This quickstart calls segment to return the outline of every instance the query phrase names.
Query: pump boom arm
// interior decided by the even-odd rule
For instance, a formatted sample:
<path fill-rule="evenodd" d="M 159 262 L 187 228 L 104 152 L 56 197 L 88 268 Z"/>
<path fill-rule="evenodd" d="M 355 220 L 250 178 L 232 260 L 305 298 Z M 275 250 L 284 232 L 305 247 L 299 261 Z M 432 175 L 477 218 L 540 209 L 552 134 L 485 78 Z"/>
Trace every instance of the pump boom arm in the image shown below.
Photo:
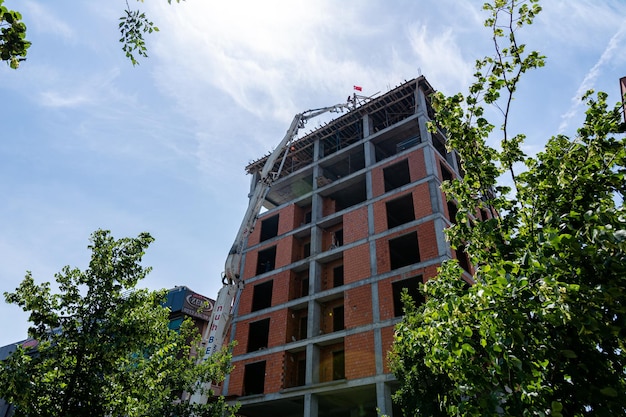
<path fill-rule="evenodd" d="M 250 200 L 243 219 L 225 263 L 225 268 L 222 279 L 223 286 L 219 291 L 211 316 L 210 324 L 203 336 L 206 347 L 202 361 L 221 349 L 225 341 L 232 316 L 232 308 L 243 285 L 243 281 L 240 276 L 244 245 L 247 238 L 255 227 L 261 208 L 272 185 L 279 177 L 288 154 L 290 145 L 297 137 L 298 131 L 305 125 L 308 120 L 328 112 L 340 112 L 351 109 L 348 105 L 343 103 L 327 107 L 309 110 L 295 115 L 283 139 L 267 158 L 260 173 L 259 179 L 251 195 Z M 191 402 L 206 402 L 206 396 L 198 394 L 192 397 Z M 282 159 L 276 171 L 272 171 L 281 154 Z"/>

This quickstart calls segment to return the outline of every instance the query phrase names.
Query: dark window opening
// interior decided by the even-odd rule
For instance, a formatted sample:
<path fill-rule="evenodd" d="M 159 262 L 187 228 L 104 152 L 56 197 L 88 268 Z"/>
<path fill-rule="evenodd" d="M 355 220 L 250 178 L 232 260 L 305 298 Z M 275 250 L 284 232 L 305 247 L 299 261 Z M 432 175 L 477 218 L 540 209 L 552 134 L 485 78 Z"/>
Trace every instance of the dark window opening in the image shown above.
<path fill-rule="evenodd" d="M 312 212 L 313 211 L 309 210 L 304 213 L 304 224 L 308 224 L 311 223 L 312 217 Z"/>
<path fill-rule="evenodd" d="M 330 199 L 335 200 L 335 212 L 340 211 L 366 201 L 367 197 L 365 180 L 352 184 L 348 187 L 336 192 L 329 196 Z"/>
<path fill-rule="evenodd" d="M 344 306 L 342 305 L 340 306 L 334 307 L 332 312 L 333 316 L 333 331 L 339 331 L 344 329 L 345 328 L 344 321 Z"/>
<path fill-rule="evenodd" d="M 410 183 L 410 176 L 408 160 L 404 160 L 383 169 L 384 182 L 385 188 L 385 192 L 388 192 L 392 190 L 400 187 L 406 184 Z"/>
<path fill-rule="evenodd" d="M 301 386 L 305 385 L 306 379 L 306 360 L 304 359 L 299 359 L 297 365 L 297 386 Z"/>
<path fill-rule="evenodd" d="M 452 181 L 453 177 L 452 173 L 445 167 L 443 163 L 440 162 L 441 173 L 442 177 L 443 180 Z"/>
<path fill-rule="evenodd" d="M 390 259 L 391 269 L 396 269 L 405 266 L 420 262 L 417 232 L 413 232 L 394 239 L 389 240 Z"/>
<path fill-rule="evenodd" d="M 271 280 L 254 286 L 253 293 L 252 307 L 252 311 L 257 311 L 271 306 L 273 284 L 273 280 Z"/>
<path fill-rule="evenodd" d="M 394 310 L 394 317 L 403 316 L 403 304 L 401 299 L 401 295 L 404 289 L 406 288 L 409 295 L 414 301 L 417 307 L 424 302 L 424 296 L 419 290 L 419 286 L 422 282 L 422 276 L 416 276 L 405 280 L 397 281 L 392 283 L 392 287 Z"/>
<path fill-rule="evenodd" d="M 343 285 L 344 281 L 344 269 L 343 265 L 333 268 L 333 287 L 337 287 Z"/>
<path fill-rule="evenodd" d="M 251 352 L 268 347 L 270 319 L 269 318 L 261 320 L 249 324 L 248 347 L 248 352 Z"/>
<path fill-rule="evenodd" d="M 415 215 L 412 194 L 408 194 L 399 198 L 386 202 L 387 222 L 388 229 L 410 222 L 415 220 Z"/>
<path fill-rule="evenodd" d="M 343 229 L 340 229 L 332 233 L 330 250 L 331 249 L 333 249 L 343 245 Z"/>
<path fill-rule="evenodd" d="M 244 391 L 243 395 L 263 394 L 264 390 L 264 385 L 266 362 L 262 361 L 245 365 L 244 372 Z"/>
<path fill-rule="evenodd" d="M 449 217 L 450 222 L 456 224 L 457 222 L 456 218 L 458 211 L 456 204 L 448 200 L 447 204 Z"/>
<path fill-rule="evenodd" d="M 300 317 L 299 324 L 299 336 L 298 340 L 302 340 L 307 338 L 307 327 L 308 317 L 306 316 L 302 316 L 304 317 Z"/>
<path fill-rule="evenodd" d="M 301 293 L 302 297 L 308 296 L 309 294 L 309 278 L 305 278 L 302 280 L 301 287 Z"/>
<path fill-rule="evenodd" d="M 445 144 L 445 139 L 444 141 L 443 137 L 438 134 L 433 134 L 432 137 L 433 144 L 438 153 L 444 158 L 447 158 L 447 152 Z"/>
<path fill-rule="evenodd" d="M 311 246 L 310 242 L 308 242 L 303 245 L 303 258 L 306 258 L 310 256 L 311 254 Z"/>
<path fill-rule="evenodd" d="M 333 380 L 345 379 L 345 353 L 342 349 L 341 351 L 337 351 L 332 353 L 333 359 L 332 358 L 333 364 Z"/>
<path fill-rule="evenodd" d="M 467 272 L 469 273 L 470 271 L 470 267 L 469 258 L 465 250 L 465 245 L 458 247 L 455 252 L 459 265 Z"/>
<path fill-rule="evenodd" d="M 271 271 L 275 269 L 276 249 L 276 245 L 267 249 L 258 252 L 257 268 L 256 273 L 258 275 Z"/>
<path fill-rule="evenodd" d="M 278 235 L 279 214 L 266 219 L 261 222 L 261 226 L 260 241 L 262 242 L 266 240 L 270 239 Z"/>

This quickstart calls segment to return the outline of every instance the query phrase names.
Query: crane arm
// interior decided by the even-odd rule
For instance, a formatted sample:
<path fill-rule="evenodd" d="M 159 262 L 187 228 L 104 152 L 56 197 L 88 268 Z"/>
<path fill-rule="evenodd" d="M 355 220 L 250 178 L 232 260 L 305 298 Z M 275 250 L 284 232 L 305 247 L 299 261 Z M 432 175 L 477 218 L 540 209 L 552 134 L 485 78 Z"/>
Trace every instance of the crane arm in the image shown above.
<path fill-rule="evenodd" d="M 209 356 L 221 349 L 225 341 L 232 316 L 231 308 L 238 298 L 238 294 L 243 288 L 243 282 L 240 275 L 244 245 L 247 238 L 255 227 L 258 216 L 266 197 L 269 192 L 274 181 L 278 179 L 289 151 L 289 146 L 297 137 L 298 132 L 308 120 L 328 112 L 340 112 L 350 109 L 349 105 L 344 103 L 326 107 L 308 110 L 295 115 L 284 137 L 268 157 L 260 173 L 259 179 L 251 195 L 250 200 L 243 219 L 225 263 L 225 268 L 222 279 L 223 286 L 219 291 L 210 319 L 209 326 L 203 336 L 203 341 L 207 344 L 201 361 L 205 361 Z M 195 394 L 191 397 L 191 401 L 197 403 L 206 402 L 207 398 L 202 394 Z M 283 155 L 280 165 L 276 171 L 272 171 L 281 154 Z"/>

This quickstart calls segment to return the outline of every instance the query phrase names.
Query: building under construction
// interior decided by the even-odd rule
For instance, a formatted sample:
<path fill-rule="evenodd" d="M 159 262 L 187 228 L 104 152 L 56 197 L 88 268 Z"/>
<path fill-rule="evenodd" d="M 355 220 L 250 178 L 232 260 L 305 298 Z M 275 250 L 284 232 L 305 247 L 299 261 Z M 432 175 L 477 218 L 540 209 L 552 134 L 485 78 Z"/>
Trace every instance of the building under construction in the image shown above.
<path fill-rule="evenodd" d="M 240 414 L 248 417 L 327 416 L 343 417 L 401 415 L 392 405 L 391 396 L 397 384 L 387 362 L 387 354 L 392 343 L 394 327 L 402 317 L 401 291 L 404 287 L 418 300 L 418 284 L 434 277 L 438 266 L 446 259 L 457 258 L 468 272 L 466 279 L 470 282 L 470 267 L 464 254 L 450 249 L 443 232 L 455 215 L 455 205 L 447 201 L 440 189 L 441 181 L 460 176 L 457 155 L 446 150 L 444 133 L 430 133 L 427 125 L 433 116 L 429 98 L 434 90 L 424 77 L 420 76 L 376 98 L 366 99 L 354 95 L 351 110 L 291 144 L 282 170 L 265 199 L 266 209 L 248 239 L 244 255 L 243 278 L 245 282 L 232 322 L 231 337 L 237 340 L 233 360 L 235 368 L 225 382 L 221 393 L 241 403 Z M 246 166 L 254 187 L 267 156 Z"/>

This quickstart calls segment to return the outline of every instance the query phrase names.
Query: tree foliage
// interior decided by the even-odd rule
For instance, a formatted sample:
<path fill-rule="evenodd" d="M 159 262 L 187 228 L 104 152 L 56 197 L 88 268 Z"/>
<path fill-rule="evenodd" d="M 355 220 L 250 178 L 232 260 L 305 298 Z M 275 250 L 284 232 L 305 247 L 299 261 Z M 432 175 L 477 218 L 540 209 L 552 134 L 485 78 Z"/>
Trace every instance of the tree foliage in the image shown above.
<path fill-rule="evenodd" d="M 26 59 L 27 50 L 31 44 L 26 38 L 26 25 L 21 21 L 22 17 L 19 12 L 7 9 L 3 4 L 5 0 L 0 0 L 0 60 L 8 63 L 11 68 L 17 69 L 22 61 Z M 118 25 L 121 36 L 119 40 L 122 45 L 122 50 L 134 66 L 139 64 L 138 57 L 148 57 L 144 35 L 159 31 L 158 27 L 143 12 L 138 9 L 131 8 L 127 0 L 126 7 Z M 167 0 L 170 5 L 172 0 Z M 144 0 L 136 0 L 140 3 Z M 182 0 L 176 0 L 177 4 Z"/>
<path fill-rule="evenodd" d="M 27 50 L 30 46 L 30 42 L 25 39 L 26 33 L 26 25 L 21 21 L 22 17 L 20 13 L 9 9 L 3 5 L 4 0 L 0 0 L 0 60 L 7 62 L 10 67 L 14 69 L 18 68 L 21 61 L 25 60 Z"/>
<path fill-rule="evenodd" d="M 454 260 L 442 264 L 437 278 L 424 285 L 427 302 L 416 308 L 408 296 L 405 319 L 397 326 L 391 357 L 392 368 L 401 386 L 395 397 L 407 415 L 512 416 L 545 416 L 624 415 L 626 409 L 626 212 L 623 201 L 626 190 L 626 142 L 619 104 L 608 106 L 606 94 L 589 92 L 583 97 L 588 106 L 584 122 L 573 139 L 560 134 L 549 139 L 543 151 L 531 158 L 522 151 L 524 135 L 510 132 L 511 104 L 521 78 L 526 72 L 544 65 L 544 57 L 519 42 L 519 30 L 531 24 L 541 9 L 537 0 L 497 0 L 484 6 L 489 14 L 486 24 L 493 33 L 495 53 L 476 62 L 475 80 L 466 95 L 434 95 L 435 121 L 430 128 L 446 131 L 449 148 L 459 151 L 465 178 L 444 183 L 443 190 L 459 206 L 455 224 L 446 231 L 453 248 L 464 245 L 475 267 L 475 284 L 467 291 L 460 280 L 462 271 Z M 498 126 L 486 119 L 485 106 L 497 107 L 502 118 Z M 478 209 L 491 210 L 492 218 L 481 222 L 474 216 Z M 500 137 L 499 147 L 488 146 L 488 138 Z M 510 186 L 501 186 L 504 173 Z"/>
<path fill-rule="evenodd" d="M 158 27 L 151 21 L 147 18 L 145 14 L 139 10 L 131 8 L 127 0 L 126 3 L 127 7 L 125 10 L 125 15 L 119 18 L 120 22 L 118 26 L 121 33 L 120 43 L 122 43 L 122 50 L 134 66 L 139 63 L 135 54 L 140 57 L 148 58 L 147 49 L 145 42 L 144 35 L 159 31 Z M 172 0 L 168 0 L 168 3 L 171 4 Z M 177 4 L 182 0 L 176 0 Z M 144 0 L 136 0 L 142 2 Z"/>
<path fill-rule="evenodd" d="M 196 366 L 193 353 L 199 339 L 198 331 L 188 318 L 178 331 L 169 329 L 169 310 L 163 307 L 165 293 L 136 289 L 136 285 L 151 270 L 140 264 L 144 251 L 153 240 L 149 234 L 143 233 L 136 238 L 114 239 L 108 231 L 98 230 L 91 235 L 91 260 L 86 270 L 66 267 L 55 276 L 59 293 L 52 293 L 50 283 L 36 284 L 29 272 L 15 292 L 4 294 L 7 302 L 17 304 L 30 314 L 29 336 L 40 342 L 34 350 L 20 347 L 0 365 L 0 396 L 16 407 L 16 417 L 63 416 L 209 416 L 233 415 L 235 409 L 227 405 L 222 397 L 203 405 L 180 401 L 181 392 L 191 393 L 212 381 L 220 382 L 230 370 L 230 353 L 225 351 L 211 357 L 209 361 Z"/>

